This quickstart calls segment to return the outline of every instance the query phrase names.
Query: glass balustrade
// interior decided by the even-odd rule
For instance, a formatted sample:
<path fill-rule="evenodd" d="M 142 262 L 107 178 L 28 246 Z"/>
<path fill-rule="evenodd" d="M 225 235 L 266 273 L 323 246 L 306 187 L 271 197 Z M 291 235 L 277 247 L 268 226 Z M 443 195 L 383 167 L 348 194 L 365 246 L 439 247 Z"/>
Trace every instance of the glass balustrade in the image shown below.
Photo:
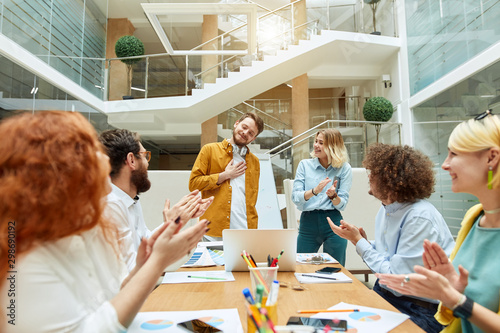
<path fill-rule="evenodd" d="M 282 187 L 282 180 L 287 179 L 293 179 L 299 162 L 303 159 L 311 158 L 310 153 L 313 149 L 313 146 L 316 134 L 319 130 L 329 128 L 337 128 L 342 134 L 349 156 L 351 166 L 356 168 L 361 167 L 367 147 L 376 142 L 401 145 L 401 123 L 382 123 L 362 121 L 346 121 L 328 120 L 293 138 L 275 147 L 267 152 L 271 157 L 278 193 L 284 193 Z"/>
<path fill-rule="evenodd" d="M 142 60 L 132 66 L 132 92 L 129 91 L 125 65 L 117 58 L 107 60 L 107 80 L 108 84 L 107 99 L 118 100 L 129 94 L 135 98 L 147 98 L 191 95 L 193 89 L 203 89 L 206 83 L 214 83 L 217 78 L 228 77 L 229 72 L 239 72 L 242 66 L 250 66 L 253 60 L 262 60 L 265 55 L 275 55 L 278 50 L 286 50 L 290 45 L 297 44 L 299 39 L 309 39 L 311 35 L 320 33 L 321 30 L 330 30 L 371 33 L 375 30 L 385 36 L 397 36 L 395 20 L 395 2 L 391 0 L 381 0 L 375 13 L 376 20 L 374 22 L 372 8 L 360 0 L 345 1 L 341 2 L 330 0 L 312 0 L 306 2 L 305 14 L 301 15 L 302 11 L 298 0 L 272 11 L 259 5 L 257 11 L 259 16 L 257 22 L 257 46 L 254 53 L 241 54 L 248 46 L 246 16 L 225 14 L 219 16 L 218 20 L 222 34 L 182 54 L 158 54 L 144 56 Z M 208 50 L 216 50 L 213 54 L 202 53 Z M 375 29 L 372 24 L 378 22 Z M 236 2 L 249 3 L 244 1 Z"/>

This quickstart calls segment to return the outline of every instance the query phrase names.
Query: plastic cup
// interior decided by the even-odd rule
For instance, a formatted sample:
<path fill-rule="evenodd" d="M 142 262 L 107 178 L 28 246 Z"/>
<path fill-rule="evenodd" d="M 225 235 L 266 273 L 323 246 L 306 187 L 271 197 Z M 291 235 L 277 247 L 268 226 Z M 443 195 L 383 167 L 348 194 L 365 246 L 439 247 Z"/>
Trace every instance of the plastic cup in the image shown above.
<path fill-rule="evenodd" d="M 262 284 L 264 285 L 264 292 L 263 296 L 267 298 L 268 295 L 271 288 L 272 282 L 277 279 L 277 275 L 279 266 L 273 267 L 268 267 L 266 263 L 257 263 L 257 267 L 253 268 L 249 268 L 250 272 L 251 284 L 252 289 L 251 290 L 255 298 L 256 294 L 256 289 L 257 285 Z"/>

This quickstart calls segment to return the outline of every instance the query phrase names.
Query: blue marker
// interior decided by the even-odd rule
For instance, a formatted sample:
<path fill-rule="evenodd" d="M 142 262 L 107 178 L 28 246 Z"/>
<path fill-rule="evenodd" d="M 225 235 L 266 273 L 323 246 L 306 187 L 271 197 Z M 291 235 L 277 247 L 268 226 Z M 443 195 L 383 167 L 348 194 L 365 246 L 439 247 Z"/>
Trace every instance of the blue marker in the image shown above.
<path fill-rule="evenodd" d="M 249 304 L 253 305 L 254 304 L 254 300 L 249 289 L 250 288 L 246 288 L 242 290 L 244 297 L 245 297 Z"/>

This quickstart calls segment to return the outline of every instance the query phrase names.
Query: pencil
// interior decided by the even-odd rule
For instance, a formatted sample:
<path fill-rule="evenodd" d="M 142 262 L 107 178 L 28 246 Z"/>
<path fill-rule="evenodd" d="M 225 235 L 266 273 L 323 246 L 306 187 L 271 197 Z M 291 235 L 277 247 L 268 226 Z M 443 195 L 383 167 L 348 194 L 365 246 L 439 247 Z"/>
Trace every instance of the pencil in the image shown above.
<path fill-rule="evenodd" d="M 320 313 L 337 312 L 358 312 L 361 310 L 357 309 L 336 309 L 330 310 L 326 309 L 322 309 L 320 310 L 299 310 L 296 312 L 301 314 L 310 313 Z"/>
<path fill-rule="evenodd" d="M 224 280 L 225 282 L 226 278 L 216 277 L 200 276 L 193 276 L 189 275 L 186 277 L 191 278 L 203 279 L 212 280 Z"/>
<path fill-rule="evenodd" d="M 302 276 L 317 278 L 321 279 L 336 280 L 337 280 L 337 279 L 333 277 L 323 276 L 312 275 L 306 274 L 302 274 Z"/>

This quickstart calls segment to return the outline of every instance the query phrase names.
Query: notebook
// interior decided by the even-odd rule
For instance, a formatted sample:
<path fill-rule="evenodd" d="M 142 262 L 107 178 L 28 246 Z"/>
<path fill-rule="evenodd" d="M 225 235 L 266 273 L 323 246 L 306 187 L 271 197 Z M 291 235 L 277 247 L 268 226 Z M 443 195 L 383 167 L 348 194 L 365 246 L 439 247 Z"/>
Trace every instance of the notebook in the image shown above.
<path fill-rule="evenodd" d="M 248 266 L 241 256 L 243 249 L 252 256 L 257 263 L 261 262 L 266 263 L 268 254 L 272 257 L 276 258 L 283 249 L 284 251 L 278 263 L 279 271 L 295 271 L 296 261 L 297 237 L 297 229 L 254 229 L 248 230 L 226 229 L 223 232 L 224 259 L 226 271 L 248 271 Z"/>

